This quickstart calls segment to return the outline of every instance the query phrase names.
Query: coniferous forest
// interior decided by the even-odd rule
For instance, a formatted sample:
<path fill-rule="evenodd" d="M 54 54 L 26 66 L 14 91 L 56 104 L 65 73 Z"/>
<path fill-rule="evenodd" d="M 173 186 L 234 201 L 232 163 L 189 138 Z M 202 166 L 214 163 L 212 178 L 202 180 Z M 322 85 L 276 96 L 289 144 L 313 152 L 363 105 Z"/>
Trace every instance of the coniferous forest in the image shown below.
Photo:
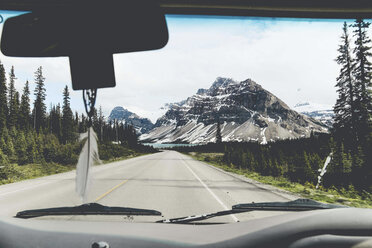
<path fill-rule="evenodd" d="M 24 170 L 19 170 L 20 166 L 33 165 L 32 168 L 42 169 L 47 175 L 73 168 L 77 161 L 83 142 L 79 140 L 79 134 L 87 131 L 88 118 L 83 114 L 74 113 L 70 106 L 70 94 L 68 86 L 60 90 L 62 105 L 59 103 L 46 106 L 46 90 L 45 85 L 46 79 L 43 74 L 43 70 L 41 66 L 34 72 L 34 82 L 25 81 L 22 92 L 18 92 L 15 87 L 16 79 L 16 71 L 14 67 L 7 71 L 4 65 L 0 62 L 0 183 L 25 178 Z M 100 158 L 106 160 L 138 153 L 152 152 L 151 148 L 138 145 L 137 136 L 133 127 L 116 121 L 106 122 L 101 107 L 93 113 L 92 125 L 98 137 Z M 32 102 L 30 95 L 35 95 Z"/>
<path fill-rule="evenodd" d="M 284 177 L 293 182 L 297 182 L 302 184 L 309 183 L 313 185 L 317 184 L 319 174 L 328 156 L 332 157 L 322 181 L 322 187 L 351 188 L 365 192 L 372 192 L 372 78 L 371 49 L 372 43 L 366 31 L 370 28 L 370 23 L 358 18 L 354 23 L 348 25 L 345 21 L 343 25 L 338 48 L 338 55 L 335 61 L 339 66 L 340 70 L 335 85 L 338 95 L 334 108 L 334 122 L 329 134 L 314 133 L 308 138 L 273 142 L 263 145 L 257 143 L 219 142 L 202 146 L 177 148 L 180 152 L 223 153 L 223 157 L 219 158 L 218 162 L 243 171 L 253 171 L 265 176 Z M 205 158 L 209 160 L 210 156 Z"/>

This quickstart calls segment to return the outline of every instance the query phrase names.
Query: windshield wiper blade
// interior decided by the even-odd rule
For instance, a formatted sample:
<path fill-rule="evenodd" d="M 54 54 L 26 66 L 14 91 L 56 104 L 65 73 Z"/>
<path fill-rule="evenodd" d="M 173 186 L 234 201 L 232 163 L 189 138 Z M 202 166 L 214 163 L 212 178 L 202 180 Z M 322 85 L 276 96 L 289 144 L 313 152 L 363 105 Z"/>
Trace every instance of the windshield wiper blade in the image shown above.
<path fill-rule="evenodd" d="M 257 203 L 239 204 L 232 206 L 232 210 L 242 211 L 246 210 L 251 211 L 257 210 L 262 211 L 305 211 L 323 209 L 344 208 L 348 207 L 347 206 L 332 204 L 328 204 L 319 202 L 309 199 L 297 199 L 297 200 L 286 202 L 269 202 Z"/>
<path fill-rule="evenodd" d="M 347 208 L 347 206 L 338 205 L 334 204 L 327 204 L 308 199 L 297 199 L 297 200 L 286 202 L 269 202 L 257 203 L 239 204 L 232 206 L 232 209 L 213 213 L 183 217 L 170 219 L 162 220 L 157 221 L 157 223 L 179 223 L 177 224 L 187 223 L 195 221 L 204 220 L 215 217 L 241 213 L 253 211 L 304 211 L 324 209 L 343 208 Z"/>
<path fill-rule="evenodd" d="M 127 215 L 125 216 L 138 215 L 161 216 L 161 212 L 155 210 L 147 209 L 132 208 L 122 207 L 112 207 L 106 206 L 96 203 L 89 203 L 78 206 L 70 207 L 63 207 L 51 208 L 28 210 L 22 211 L 17 213 L 15 217 L 24 219 L 44 216 L 71 215 Z"/>

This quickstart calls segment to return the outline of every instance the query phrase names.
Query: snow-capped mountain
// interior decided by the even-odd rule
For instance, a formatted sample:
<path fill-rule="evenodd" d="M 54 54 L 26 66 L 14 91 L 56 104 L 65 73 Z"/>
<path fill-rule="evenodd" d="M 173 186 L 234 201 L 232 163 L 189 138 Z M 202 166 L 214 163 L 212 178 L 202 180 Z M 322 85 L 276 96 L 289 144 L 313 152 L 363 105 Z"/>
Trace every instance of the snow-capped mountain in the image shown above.
<path fill-rule="evenodd" d="M 147 132 L 152 129 L 154 125 L 149 119 L 140 117 L 136 114 L 128 110 L 123 108 L 124 107 L 116 106 L 111 112 L 108 118 L 108 121 L 118 120 L 119 121 L 133 126 L 138 134 L 142 134 Z"/>
<path fill-rule="evenodd" d="M 173 143 L 187 142 L 190 143 L 199 143 L 214 142 L 216 138 L 217 120 L 219 119 L 223 141 L 257 141 L 264 144 L 270 141 L 281 139 L 304 137 L 309 136 L 312 130 L 318 132 L 327 132 L 327 128 L 321 123 L 309 117 L 302 115 L 291 109 L 281 100 L 250 79 L 241 82 L 237 82 L 231 79 L 218 77 L 209 89 L 199 89 L 196 94 L 179 103 L 168 104 L 168 110 L 162 117 L 158 119 L 153 129 L 139 137 L 144 142 Z"/>
<path fill-rule="evenodd" d="M 302 103 L 298 103 L 292 108 L 296 111 L 303 114 L 313 118 L 319 121 L 325 125 L 329 127 L 332 127 L 334 114 L 332 106 L 323 104 L 319 104 L 308 102 L 304 102 Z"/>

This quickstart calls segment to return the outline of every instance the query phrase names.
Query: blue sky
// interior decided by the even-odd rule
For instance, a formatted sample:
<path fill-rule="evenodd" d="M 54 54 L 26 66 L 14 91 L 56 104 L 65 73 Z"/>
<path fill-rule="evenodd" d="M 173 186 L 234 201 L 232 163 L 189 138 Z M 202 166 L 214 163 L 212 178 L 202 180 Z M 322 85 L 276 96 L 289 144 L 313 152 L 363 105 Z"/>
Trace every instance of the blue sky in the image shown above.
<path fill-rule="evenodd" d="M 339 69 L 335 61 L 343 21 L 303 20 L 260 18 L 237 18 L 166 16 L 170 35 L 169 44 L 161 50 L 114 55 L 115 70 L 117 87 L 98 90 L 97 106 L 101 105 L 107 116 L 114 106 L 122 106 L 154 121 L 164 112 L 160 108 L 166 103 L 181 101 L 194 93 L 200 88 L 208 88 L 217 77 L 230 77 L 239 81 L 250 78 L 263 86 L 291 106 L 299 102 L 310 101 L 315 103 L 333 105 L 336 99 L 336 94 L 334 86 Z M 33 91 L 33 73 L 39 65 L 43 66 L 46 79 L 47 97 L 47 104 L 61 102 L 63 86 L 71 86 L 68 58 L 10 58 L 2 55 L 0 58 L 8 72 L 14 64 L 17 78 L 16 85 L 20 91 L 26 80 L 30 81 Z M 83 111 L 81 91 L 71 93 L 71 103 L 74 110 Z"/>

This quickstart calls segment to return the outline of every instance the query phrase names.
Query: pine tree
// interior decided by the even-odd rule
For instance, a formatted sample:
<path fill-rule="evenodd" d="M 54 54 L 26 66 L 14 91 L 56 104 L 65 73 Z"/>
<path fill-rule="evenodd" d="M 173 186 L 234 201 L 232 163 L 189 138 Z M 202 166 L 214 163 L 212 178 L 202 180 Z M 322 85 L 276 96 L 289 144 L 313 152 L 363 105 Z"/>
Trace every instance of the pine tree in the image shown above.
<path fill-rule="evenodd" d="M 336 85 L 338 94 L 338 98 L 336 103 L 334 107 L 334 111 L 335 115 L 334 118 L 333 131 L 336 138 L 340 139 L 346 143 L 350 148 L 354 145 L 352 141 L 355 136 L 354 129 L 355 112 L 354 111 L 354 82 L 352 74 L 354 67 L 353 60 L 351 57 L 351 51 L 348 32 L 347 31 L 347 25 L 344 21 L 343 29 L 343 33 L 341 37 L 341 43 L 338 49 L 339 55 L 335 61 L 341 66 L 340 74 L 337 78 L 337 83 Z"/>
<path fill-rule="evenodd" d="M 44 151 L 44 146 L 45 142 L 44 141 L 45 137 L 43 132 L 40 132 L 35 135 L 36 151 L 37 151 L 36 156 L 36 161 L 39 163 L 41 163 L 45 162 L 43 151 Z"/>
<path fill-rule="evenodd" d="M 60 141 L 62 141 L 61 128 L 61 113 L 60 106 L 58 103 L 56 107 L 54 104 L 51 108 L 50 114 L 49 119 L 50 117 L 50 132 L 54 134 L 58 139 Z"/>
<path fill-rule="evenodd" d="M 28 130 L 30 126 L 30 96 L 29 83 L 30 82 L 26 81 L 21 98 L 20 109 L 19 118 L 19 122 L 20 128 L 24 130 Z"/>
<path fill-rule="evenodd" d="M 74 132 L 78 132 L 80 119 L 79 116 L 78 112 L 76 111 L 75 111 L 74 126 Z"/>
<path fill-rule="evenodd" d="M 116 120 L 114 120 L 113 132 L 113 136 L 110 140 L 115 140 L 116 142 L 120 142 L 123 146 L 134 147 L 138 144 L 138 137 L 135 130 L 133 126 L 121 123 L 120 123 Z"/>
<path fill-rule="evenodd" d="M 4 166 L 4 167 L 8 165 L 9 162 L 7 157 L 2 151 L 1 149 L 0 152 L 0 166 Z M 0 170 L 0 179 L 6 179 L 6 176 L 4 172 L 4 170 Z"/>
<path fill-rule="evenodd" d="M 3 65 L 0 61 L 0 133 L 2 133 L 4 128 L 6 127 L 7 121 L 8 110 L 7 103 L 7 90 L 6 79 L 5 70 Z"/>
<path fill-rule="evenodd" d="M 27 149 L 26 140 L 23 132 L 21 131 L 20 133 L 19 131 L 15 141 L 15 149 L 17 156 L 17 161 L 19 165 L 22 165 L 28 162 L 27 153 Z"/>
<path fill-rule="evenodd" d="M 369 45 L 371 41 L 367 34 L 367 30 L 370 24 L 371 23 L 365 22 L 361 19 L 357 19 L 353 25 L 354 29 L 354 37 L 356 37 L 354 50 L 355 58 L 353 65 L 355 68 L 353 72 L 355 79 L 355 122 L 356 134 L 359 144 L 365 147 L 367 139 L 369 135 L 371 126 L 370 123 L 370 115 L 372 112 L 372 108 L 371 104 L 372 99 L 368 89 L 371 85 L 371 79 L 372 65 L 369 61 L 369 59 L 372 55 L 370 51 L 371 47 Z"/>
<path fill-rule="evenodd" d="M 8 134 L 5 138 L 6 150 L 5 148 L 4 152 L 7 156 L 11 162 L 16 162 L 16 156 L 14 146 L 14 144 L 10 136 Z"/>
<path fill-rule="evenodd" d="M 370 174 L 370 171 L 366 170 L 365 166 L 366 162 L 366 158 L 365 153 L 361 145 L 358 145 L 356 149 L 356 153 L 353 154 L 352 160 L 353 162 L 351 174 L 351 180 L 354 186 L 355 185 L 357 188 L 362 189 L 366 189 L 367 184 L 370 184 L 370 181 L 367 176 Z"/>
<path fill-rule="evenodd" d="M 46 107 L 45 103 L 46 95 L 46 90 L 44 84 L 45 79 L 43 76 L 42 71 L 42 67 L 40 66 L 35 73 L 35 80 L 36 86 L 34 91 L 35 99 L 34 103 L 33 116 L 34 128 L 38 133 L 41 128 L 45 127 L 46 113 Z"/>
<path fill-rule="evenodd" d="M 12 123 L 12 127 L 15 128 L 19 128 L 19 119 L 20 103 L 20 99 L 19 94 L 16 90 L 13 100 L 13 114 L 10 119 L 10 123 Z"/>
<path fill-rule="evenodd" d="M 83 133 L 87 131 L 86 129 L 87 123 L 86 116 L 85 118 L 84 114 L 81 114 L 81 116 L 79 124 L 78 131 L 79 133 Z"/>
<path fill-rule="evenodd" d="M 1 135 L 0 138 L 0 149 L 3 153 L 6 149 L 6 145 L 4 135 Z"/>
<path fill-rule="evenodd" d="M 62 122 L 61 124 L 62 119 L 62 115 L 60 103 L 58 103 L 56 107 L 54 127 L 55 131 L 54 133 L 56 136 L 61 142 L 62 139 Z"/>
<path fill-rule="evenodd" d="M 27 148 L 26 150 L 27 154 L 27 163 L 33 163 L 37 161 L 38 152 L 36 146 L 36 138 L 35 131 L 29 131 L 26 136 L 26 140 Z"/>
<path fill-rule="evenodd" d="M 8 106 L 9 110 L 8 123 L 8 128 L 14 127 L 16 125 L 17 121 L 18 110 L 16 104 L 16 96 L 17 92 L 15 88 L 15 81 L 16 79 L 14 71 L 14 67 L 13 65 L 9 74 L 9 78 L 8 97 Z"/>
<path fill-rule="evenodd" d="M 93 110 L 93 115 L 91 119 L 91 123 L 87 124 L 90 125 L 88 124 L 92 125 L 93 128 L 96 133 L 100 132 L 99 131 L 99 120 L 97 110 L 95 107 Z M 115 119 L 114 121 L 114 128 L 115 126 Z"/>
<path fill-rule="evenodd" d="M 341 148 L 342 154 L 342 165 L 343 163 L 342 172 L 345 176 L 346 175 L 350 174 L 352 169 L 352 161 L 351 154 L 349 152 L 345 151 L 343 144 L 342 144 Z"/>
<path fill-rule="evenodd" d="M 68 86 L 66 85 L 63 92 L 63 96 L 62 115 L 62 128 L 61 126 L 62 132 L 62 141 L 65 145 L 68 142 L 72 141 L 74 137 L 73 128 L 74 125 L 73 120 L 73 115 L 72 111 L 70 107 L 70 100 Z"/>
<path fill-rule="evenodd" d="M 103 139 L 103 133 L 104 121 L 104 117 L 101 105 L 99 108 L 98 119 L 98 137 L 101 142 Z"/>

